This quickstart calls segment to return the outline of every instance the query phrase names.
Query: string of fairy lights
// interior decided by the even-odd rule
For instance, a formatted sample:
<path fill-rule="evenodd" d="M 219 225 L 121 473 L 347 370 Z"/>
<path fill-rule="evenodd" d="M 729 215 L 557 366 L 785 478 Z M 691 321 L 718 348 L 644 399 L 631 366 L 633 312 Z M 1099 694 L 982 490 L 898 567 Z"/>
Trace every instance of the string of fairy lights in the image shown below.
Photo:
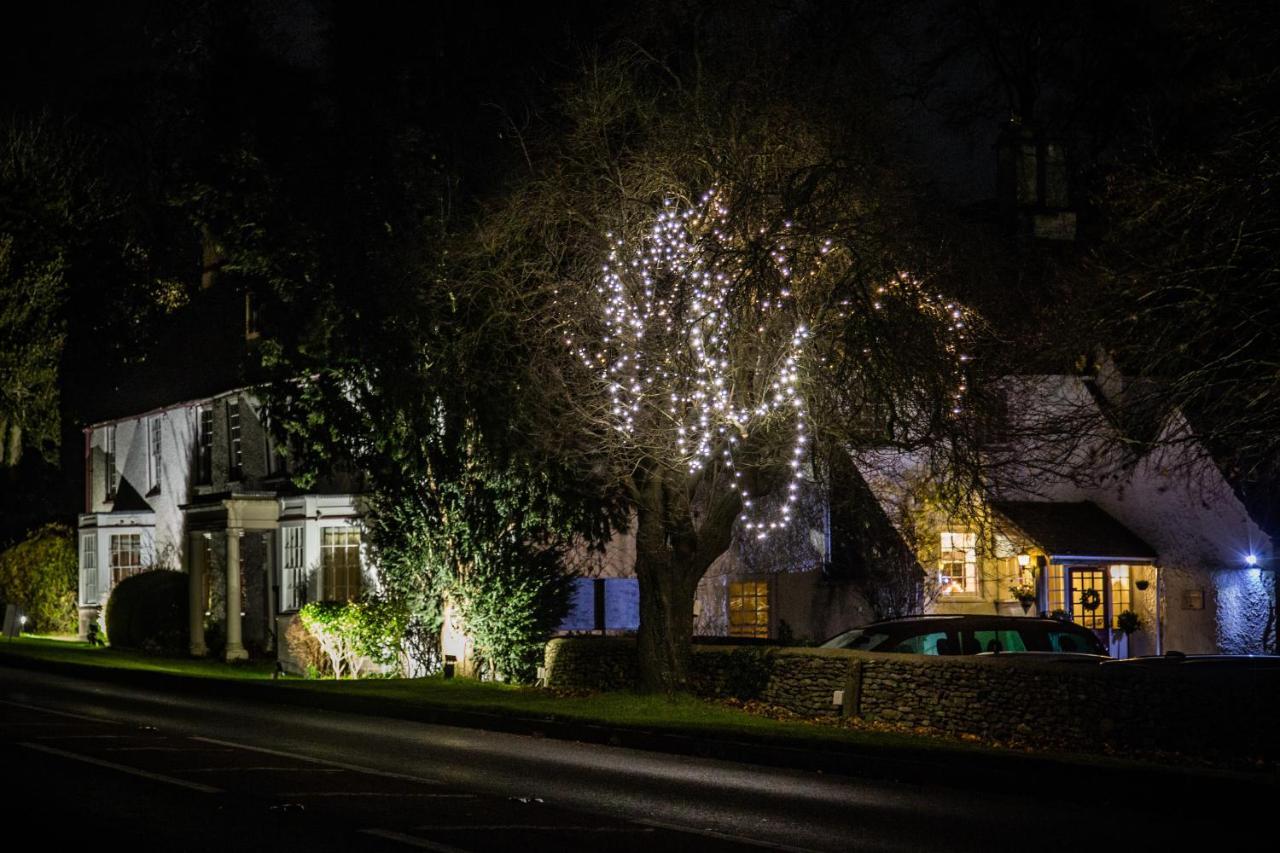
<path fill-rule="evenodd" d="M 766 248 L 773 267 L 765 293 L 758 292 L 761 279 L 757 274 L 752 305 L 761 323 L 755 331 L 764 336 L 764 321 L 790 325 L 789 341 L 779 349 L 770 379 L 752 389 L 736 383 L 731 347 L 735 322 L 742 322 L 741 303 L 733 300 L 745 274 L 741 241 L 728 227 L 729 210 L 721 194 L 713 187 L 694 206 L 681 210 L 669 202 L 633 248 L 617 235 L 608 234 L 610 250 L 596 287 L 603 304 L 604 333 L 596 345 L 581 345 L 568 336 L 566 342 L 607 389 L 612 428 L 630 441 L 658 425 L 662 431 L 674 430 L 676 455 L 692 475 L 706 469 L 717 456 L 742 502 L 741 521 L 747 533 L 761 540 L 790 523 L 799 496 L 809 438 L 805 397 L 801 392 L 799 366 L 811 333 L 808 325 L 788 320 L 795 312 L 781 311 L 791 302 L 793 282 L 815 273 L 832 247 L 830 239 L 821 241 L 813 258 L 799 270 L 794 270 L 789 222 Z M 786 417 L 792 426 L 789 479 L 779 501 L 766 501 L 749 491 L 734 455 L 743 437 L 768 417 Z M 964 313 L 958 306 L 928 297 L 910 278 L 901 277 L 879 292 L 912 290 L 922 309 L 934 313 L 947 312 L 955 340 L 947 346 L 964 361 L 956 346 L 963 337 Z M 962 380 L 953 401 L 957 413 L 965 388 Z"/>

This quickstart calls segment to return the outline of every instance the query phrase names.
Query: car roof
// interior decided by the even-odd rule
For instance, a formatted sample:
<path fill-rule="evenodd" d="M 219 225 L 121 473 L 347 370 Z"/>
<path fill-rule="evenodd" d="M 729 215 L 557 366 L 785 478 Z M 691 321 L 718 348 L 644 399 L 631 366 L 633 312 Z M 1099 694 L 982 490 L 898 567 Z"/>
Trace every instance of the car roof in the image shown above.
<path fill-rule="evenodd" d="M 893 628 L 927 626 L 932 623 L 958 627 L 969 626 L 974 627 L 999 625 L 1003 626 L 1036 625 L 1062 627 L 1068 630 L 1089 631 L 1074 623 L 1048 617 L 1019 616 L 991 614 L 933 614 L 901 617 L 873 622 L 858 627 L 863 630 L 879 628 Z"/>

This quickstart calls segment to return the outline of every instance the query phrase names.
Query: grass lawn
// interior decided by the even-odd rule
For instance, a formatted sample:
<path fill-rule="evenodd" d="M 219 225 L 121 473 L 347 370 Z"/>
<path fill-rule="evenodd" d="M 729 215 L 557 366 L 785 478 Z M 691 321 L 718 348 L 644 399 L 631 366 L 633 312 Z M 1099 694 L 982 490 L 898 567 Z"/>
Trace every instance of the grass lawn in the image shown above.
<path fill-rule="evenodd" d="M 896 733 L 866 731 L 813 722 L 775 720 L 723 704 L 689 696 L 665 697 L 621 691 L 580 696 L 565 696 L 541 689 L 470 680 L 435 677 L 419 679 L 312 680 L 292 677 L 273 682 L 271 688 L 366 697 L 375 713 L 378 706 L 403 711 L 450 710 L 567 721 L 692 734 L 778 736 L 804 740 L 901 746 L 979 749 L 976 745 Z M 230 664 L 208 659 L 169 657 L 101 647 L 69 639 L 24 636 L 14 640 L 0 640 L 0 658 L 11 655 L 57 662 L 198 677 L 272 682 L 274 666 L 271 662 Z"/>
<path fill-rule="evenodd" d="M 132 670 L 151 671 L 206 678 L 255 679 L 270 679 L 274 669 L 273 663 L 252 662 L 228 664 L 208 659 L 173 658 L 107 647 L 95 647 L 75 639 L 43 636 L 23 636 L 16 639 L 0 639 L 0 657 L 9 654 L 49 661 Z"/>

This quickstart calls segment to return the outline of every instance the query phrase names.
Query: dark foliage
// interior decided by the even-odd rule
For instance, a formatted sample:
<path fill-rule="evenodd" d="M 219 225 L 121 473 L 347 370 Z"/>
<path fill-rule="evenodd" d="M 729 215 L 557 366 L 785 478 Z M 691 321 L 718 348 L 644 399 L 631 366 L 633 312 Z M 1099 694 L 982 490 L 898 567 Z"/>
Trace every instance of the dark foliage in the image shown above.
<path fill-rule="evenodd" d="M 107 635 L 111 646 L 169 653 L 183 653 L 189 646 L 188 593 L 189 576 L 185 573 L 167 570 L 152 570 L 125 579 L 114 586 L 106 608 Z"/>

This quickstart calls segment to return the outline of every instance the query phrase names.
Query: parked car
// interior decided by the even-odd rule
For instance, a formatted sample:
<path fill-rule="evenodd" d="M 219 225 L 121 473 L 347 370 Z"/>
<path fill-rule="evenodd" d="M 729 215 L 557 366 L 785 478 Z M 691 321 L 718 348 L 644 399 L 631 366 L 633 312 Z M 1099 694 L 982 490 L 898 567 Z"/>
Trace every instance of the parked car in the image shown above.
<path fill-rule="evenodd" d="M 928 615 L 902 618 L 873 623 L 843 632 L 823 643 L 822 648 L 844 648 L 878 652 L 935 655 L 964 655 L 1030 653 L 1041 659 L 1055 658 L 1097 662 L 1105 658 L 1107 651 L 1098 637 L 1091 631 L 1076 624 L 1055 619 L 1035 617 L 957 615 Z"/>
<path fill-rule="evenodd" d="M 1201 672 L 1228 670 L 1234 671 L 1247 670 L 1267 670 L 1280 673 L 1280 655 L 1243 655 L 1187 654 L 1172 650 L 1161 656 L 1144 656 L 1108 661 L 1108 666 L 1121 666 L 1125 668 L 1154 668 Z"/>

